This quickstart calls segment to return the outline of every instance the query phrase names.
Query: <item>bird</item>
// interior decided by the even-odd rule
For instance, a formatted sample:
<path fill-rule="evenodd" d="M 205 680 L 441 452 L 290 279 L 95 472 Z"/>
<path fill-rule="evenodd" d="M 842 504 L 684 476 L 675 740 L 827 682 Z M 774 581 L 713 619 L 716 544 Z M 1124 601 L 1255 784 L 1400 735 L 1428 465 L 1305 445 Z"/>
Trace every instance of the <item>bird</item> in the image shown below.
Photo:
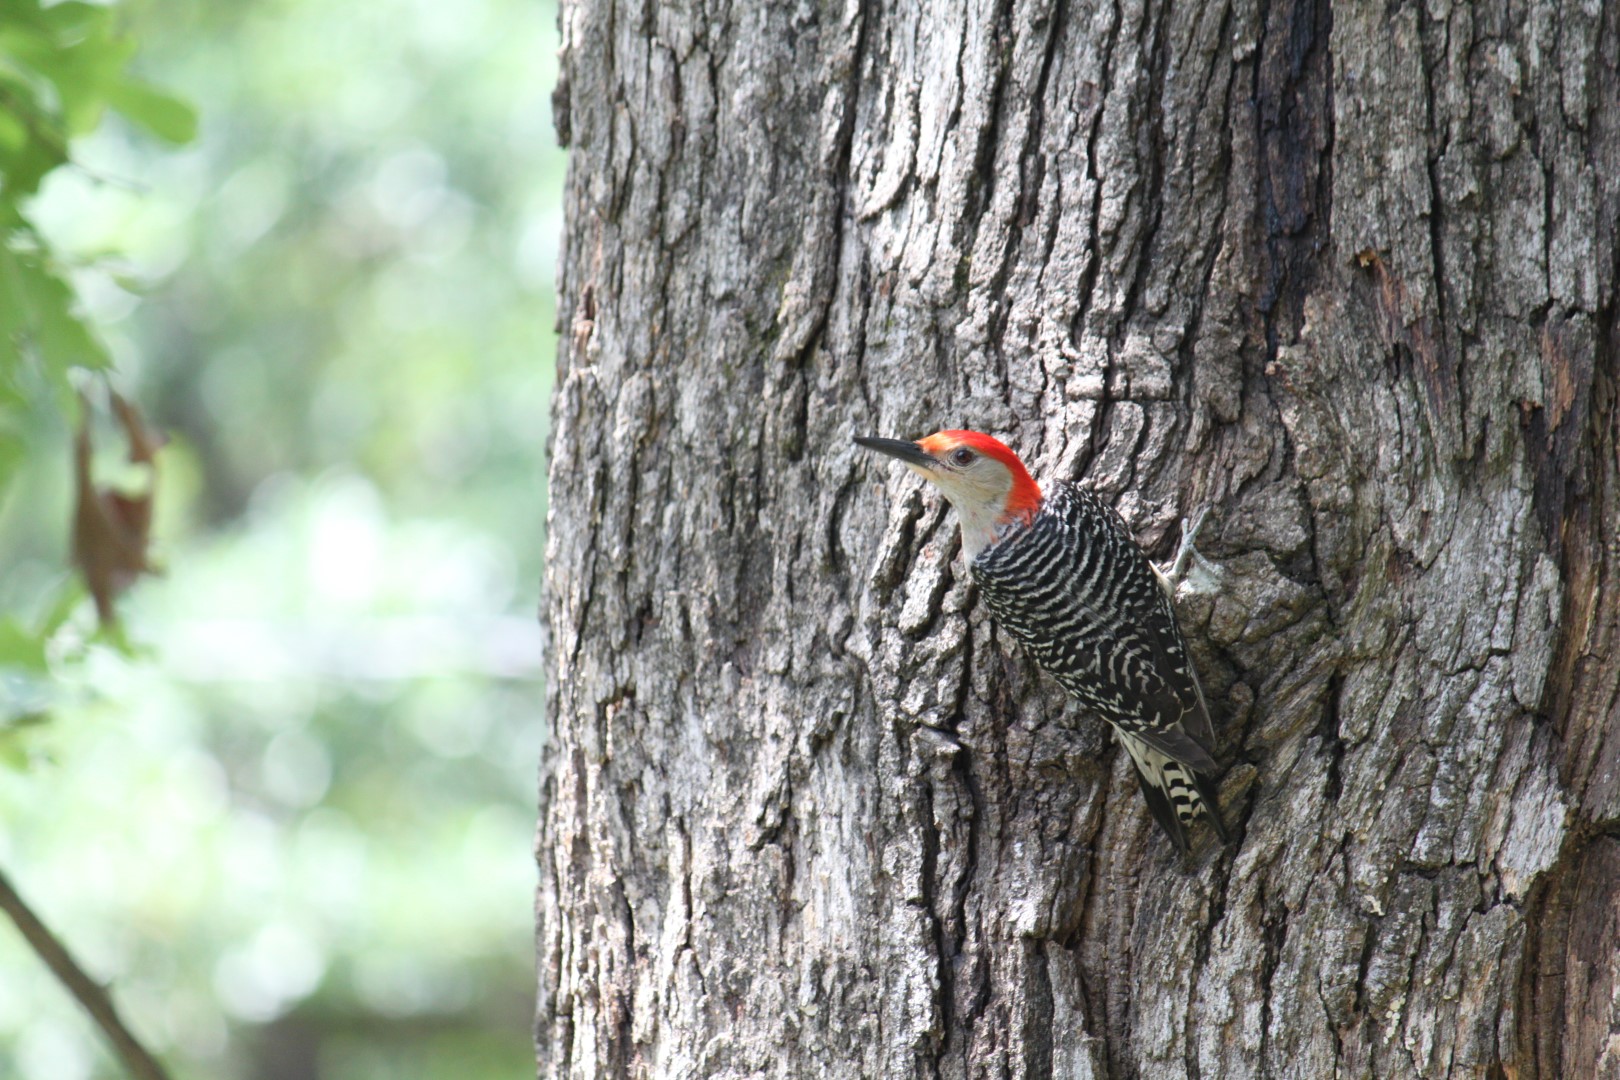
<path fill-rule="evenodd" d="M 1173 583 L 1148 559 L 1115 509 L 1084 487 L 1058 479 L 1039 486 L 1017 454 L 994 436 L 967 430 L 943 430 L 916 441 L 857 435 L 858 446 L 895 458 L 936 487 L 956 510 L 967 567 L 995 623 L 1014 638 L 1069 694 L 1108 723 L 1132 761 L 1150 813 L 1178 851 L 1190 851 L 1188 828 L 1201 817 L 1226 844 L 1230 841 L 1210 778 L 1218 771 L 1209 712 L 1173 607 Z"/>

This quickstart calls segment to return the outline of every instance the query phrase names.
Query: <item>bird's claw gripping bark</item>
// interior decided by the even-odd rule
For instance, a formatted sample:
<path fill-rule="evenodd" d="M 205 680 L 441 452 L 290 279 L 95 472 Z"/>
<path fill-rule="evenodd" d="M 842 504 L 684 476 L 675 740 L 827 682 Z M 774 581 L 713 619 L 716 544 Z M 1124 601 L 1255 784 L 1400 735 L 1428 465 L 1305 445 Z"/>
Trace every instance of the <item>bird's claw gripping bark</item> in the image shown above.
<path fill-rule="evenodd" d="M 1196 538 L 1208 515 L 1208 508 L 1204 507 L 1189 524 L 1187 518 L 1182 518 L 1182 537 L 1175 556 L 1167 569 L 1160 571 L 1173 596 L 1184 583 L 1194 593 L 1212 592 L 1219 588 L 1222 571 L 1198 552 L 1195 546 Z"/>

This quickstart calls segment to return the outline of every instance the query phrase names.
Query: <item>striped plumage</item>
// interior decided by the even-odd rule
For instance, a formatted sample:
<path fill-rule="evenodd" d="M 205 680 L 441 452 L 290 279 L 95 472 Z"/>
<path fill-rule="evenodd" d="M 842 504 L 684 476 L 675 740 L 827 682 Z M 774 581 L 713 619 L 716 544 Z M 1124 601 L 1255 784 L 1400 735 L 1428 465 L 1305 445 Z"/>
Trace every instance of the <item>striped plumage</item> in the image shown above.
<path fill-rule="evenodd" d="M 1215 772 L 1212 725 L 1171 601 L 1169 584 L 1153 567 L 1115 511 L 1090 492 L 1059 480 L 1042 492 L 1012 450 L 986 434 L 944 430 L 916 443 L 863 437 L 856 442 L 898 458 L 941 489 L 958 512 L 969 568 L 995 621 L 1085 706 L 1109 722 L 1134 764 L 1150 811 L 1179 850 L 1188 851 L 1187 826 L 1203 815 L 1222 839 L 1228 839 L 1207 775 Z"/>
<path fill-rule="evenodd" d="M 1180 851 L 1188 848 L 1186 827 L 1202 811 L 1223 839 L 1227 838 L 1214 795 L 1201 775 L 1217 771 L 1211 752 L 1214 731 L 1166 587 L 1115 511 L 1087 490 L 1059 481 L 1046 487 L 1038 512 L 1026 523 L 1017 523 L 972 560 L 969 568 L 996 623 L 1027 649 L 1038 664 L 1085 706 L 1110 723 L 1135 764 L 1145 797 L 1154 816 Z"/>

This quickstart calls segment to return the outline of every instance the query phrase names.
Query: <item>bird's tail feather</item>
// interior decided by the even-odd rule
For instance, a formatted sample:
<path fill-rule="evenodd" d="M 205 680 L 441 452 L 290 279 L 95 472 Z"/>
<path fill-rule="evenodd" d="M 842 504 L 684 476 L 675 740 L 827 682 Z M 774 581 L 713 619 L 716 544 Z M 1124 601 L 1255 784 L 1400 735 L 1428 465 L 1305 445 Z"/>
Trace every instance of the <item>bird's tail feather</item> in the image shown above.
<path fill-rule="evenodd" d="M 1190 767 L 1170 757 L 1133 735 L 1121 731 L 1117 733 L 1135 766 L 1143 795 L 1154 818 L 1179 851 L 1189 851 L 1187 828 L 1200 814 L 1206 818 L 1223 843 L 1230 843 L 1230 836 L 1221 817 L 1214 789 L 1208 780 Z"/>

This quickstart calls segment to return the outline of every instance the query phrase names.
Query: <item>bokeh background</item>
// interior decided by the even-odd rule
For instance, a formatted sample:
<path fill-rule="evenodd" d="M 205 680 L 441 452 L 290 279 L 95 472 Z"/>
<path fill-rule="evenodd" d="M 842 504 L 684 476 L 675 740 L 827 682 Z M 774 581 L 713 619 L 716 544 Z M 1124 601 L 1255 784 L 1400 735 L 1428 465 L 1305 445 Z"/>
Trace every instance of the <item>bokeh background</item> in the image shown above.
<path fill-rule="evenodd" d="M 128 1020 L 180 1078 L 467 1078 L 532 1076 L 532 826 L 543 713 L 537 609 L 544 538 L 544 452 L 554 345 L 552 288 L 563 164 L 550 121 L 557 15 L 549 0 L 266 0 L 249 4 L 124 0 L 120 15 L 141 47 L 133 69 L 197 107 L 199 137 L 176 151 L 109 119 L 48 182 L 32 213 L 74 269 L 73 282 L 116 363 L 115 380 L 173 440 L 159 458 L 156 543 L 167 573 L 141 583 L 122 605 L 131 650 L 94 643 L 87 601 L 53 640 L 49 677 L 2 676 L 13 716 L 0 733 L 0 865 L 96 977 L 109 980 Z M 71 508 L 69 435 L 61 410 L 46 400 L 31 419 L 30 453 L 0 504 L 0 610 L 36 614 L 62 596 Z M 0 1078 L 75 1080 L 122 1075 L 93 1027 L 7 924 L 0 921 Z M 116 440 L 104 429 L 104 468 L 116 461 Z"/>

